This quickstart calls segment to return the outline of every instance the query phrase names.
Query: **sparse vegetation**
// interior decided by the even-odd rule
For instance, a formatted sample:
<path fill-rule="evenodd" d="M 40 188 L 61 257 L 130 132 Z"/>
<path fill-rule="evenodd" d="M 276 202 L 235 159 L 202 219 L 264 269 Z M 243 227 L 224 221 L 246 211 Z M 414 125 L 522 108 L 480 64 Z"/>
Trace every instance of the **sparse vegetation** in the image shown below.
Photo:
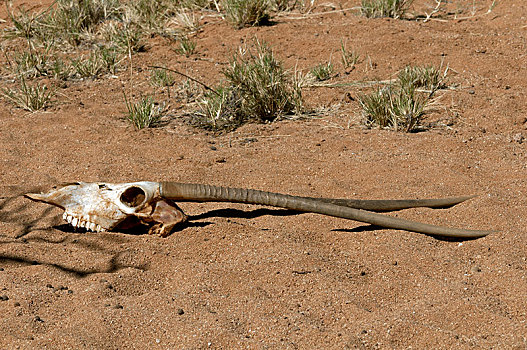
<path fill-rule="evenodd" d="M 361 7 L 360 11 L 362 15 L 369 18 L 384 17 L 389 17 L 397 19 L 402 18 L 412 4 L 414 0 L 362 0 Z"/>
<path fill-rule="evenodd" d="M 354 67 L 358 62 L 360 58 L 360 54 L 358 53 L 354 50 L 348 50 L 345 45 L 344 42 L 341 42 L 341 54 L 342 64 L 344 68 L 345 69 L 349 69 Z"/>
<path fill-rule="evenodd" d="M 154 101 L 153 97 L 149 96 L 142 97 L 138 102 L 132 102 L 128 100 L 126 94 L 124 94 L 125 101 L 127 109 L 127 113 L 126 118 L 138 129 L 148 128 L 156 126 L 159 122 L 164 112 L 164 105 L 159 104 Z"/>
<path fill-rule="evenodd" d="M 237 28 L 265 24 L 270 20 L 271 12 L 294 8 L 298 4 L 285 0 L 183 0 L 179 1 L 167 0 L 152 1 L 142 0 L 121 1 L 117 0 L 57 0 L 52 6 L 36 14 L 30 14 L 21 9 L 17 16 L 9 13 L 14 26 L 5 33 L 7 38 L 24 38 L 28 46 L 27 51 L 15 55 L 9 64 L 16 79 L 20 80 L 20 89 L 3 91 L 4 96 L 19 106 L 29 110 L 38 110 L 48 105 L 53 94 L 45 85 L 27 84 L 25 79 L 44 77 L 59 79 L 78 78 L 96 78 L 108 73 L 115 75 L 125 54 L 131 59 L 133 53 L 146 50 L 145 38 L 149 35 L 163 35 L 172 39 L 178 38 L 179 47 L 175 51 L 188 57 L 196 52 L 196 42 L 192 39 L 199 28 L 199 20 L 194 11 L 204 8 L 224 12 L 226 19 Z M 303 108 L 302 86 L 306 77 L 299 72 L 289 73 L 266 45 L 256 41 L 252 46 L 242 48 L 234 54 L 223 73 L 225 80 L 220 86 L 212 89 L 191 77 L 178 88 L 178 96 L 188 104 L 201 98 L 201 111 L 196 114 L 199 126 L 215 130 L 231 130 L 248 121 L 269 122 L 288 114 L 301 113 Z M 447 71 L 430 67 L 409 67 L 400 71 L 396 82 L 359 98 L 367 123 L 409 131 L 418 126 L 428 101 L 438 89 L 444 88 Z M 139 129 L 157 124 L 165 107 L 154 102 L 153 97 L 145 97 L 132 104 L 125 97 L 129 120 Z M 362 0 L 361 12 L 364 16 L 401 18 L 412 4 L 412 0 Z M 165 69 L 152 70 L 151 81 L 155 87 L 166 88 L 170 99 L 171 88 L 176 84 L 176 78 Z M 306 76 L 319 81 L 326 81 L 334 76 L 335 66 L 329 61 L 313 67 Z M 340 52 L 343 68 L 348 70 L 356 65 L 360 58 L 358 53 L 341 42 Z M 60 56 L 50 48 L 65 50 Z M 176 30 L 167 28 L 172 24 L 179 26 Z M 90 54 L 85 56 L 78 56 L 81 50 Z M 202 85 L 201 90 L 197 88 L 196 82 Z"/>
<path fill-rule="evenodd" d="M 115 75 L 118 69 L 118 66 L 120 61 L 118 53 L 118 50 L 114 47 L 109 48 L 103 47 L 99 50 L 99 53 L 101 58 L 104 63 L 106 71 L 113 75 Z"/>
<path fill-rule="evenodd" d="M 215 131 L 224 130 L 233 130 L 246 122 L 246 116 L 242 109 L 242 97 L 237 89 L 231 86 L 227 87 L 220 86 L 213 92 L 207 92 L 204 96 L 203 100 L 200 105 L 202 111 L 196 115 L 199 117 L 193 122 L 198 126 L 206 129 L 210 129 Z"/>
<path fill-rule="evenodd" d="M 393 128 L 396 130 L 412 131 L 419 123 L 423 114 L 426 103 L 426 99 L 421 95 L 416 93 L 415 89 L 410 87 L 402 88 L 398 88 L 394 86 L 380 87 L 370 94 L 366 95 L 359 95 L 359 102 L 363 110 L 367 125 L 377 125 L 382 128 Z"/>
<path fill-rule="evenodd" d="M 184 55 L 188 57 L 195 53 L 196 49 L 196 42 L 192 40 L 187 36 L 183 36 L 180 40 L 179 44 L 181 45 L 177 51 L 177 52 Z"/>
<path fill-rule="evenodd" d="M 176 80 L 175 79 L 174 75 L 169 72 L 165 69 L 154 69 L 151 74 L 151 80 L 154 86 L 161 87 L 170 87 L 174 85 Z"/>
<path fill-rule="evenodd" d="M 14 59 L 15 65 L 13 70 L 17 74 L 29 78 L 33 78 L 46 75 L 49 67 L 49 57 L 47 54 L 34 51 L 35 50 L 30 50 L 16 53 Z"/>
<path fill-rule="evenodd" d="M 87 57 L 82 56 L 78 59 L 72 60 L 72 66 L 73 66 L 77 76 L 80 78 L 96 78 L 100 76 L 105 71 L 106 65 L 102 58 L 99 54 L 95 52 L 91 52 L 89 56 Z"/>
<path fill-rule="evenodd" d="M 187 33 L 194 33 L 198 31 L 200 27 L 199 20 L 194 13 L 185 10 L 181 10 L 181 11 L 175 14 L 173 21 L 175 23 Z"/>
<path fill-rule="evenodd" d="M 120 5 L 118 0 L 87 0 L 83 1 L 69 0 L 57 0 L 56 7 L 50 8 L 48 13 L 36 22 L 37 29 L 41 37 L 47 40 L 52 39 L 65 41 L 74 46 L 78 46 L 81 42 L 92 39 L 98 25 L 106 20 L 119 18 L 121 15 Z"/>
<path fill-rule="evenodd" d="M 2 89 L 3 96 L 20 108 L 33 112 L 40 110 L 48 106 L 55 93 L 45 85 L 36 83 L 32 86 L 27 84 L 25 78 L 20 77 L 20 87 L 17 89 Z"/>
<path fill-rule="evenodd" d="M 167 89 L 167 93 L 169 100 L 170 98 L 170 88 L 174 85 L 176 81 L 174 75 L 170 73 L 165 69 L 154 69 L 151 73 L 151 82 L 154 86 Z"/>
<path fill-rule="evenodd" d="M 310 72 L 313 77 L 318 81 L 324 81 L 329 79 L 333 76 L 334 68 L 331 62 L 326 62 L 328 63 L 320 64 L 312 68 Z"/>
<path fill-rule="evenodd" d="M 407 66 L 398 73 L 398 81 L 401 86 L 413 86 L 416 88 L 420 88 L 428 90 L 432 95 L 436 90 L 445 88 L 446 86 L 445 82 L 448 71 L 448 66 L 443 72 L 439 69 L 433 66 L 428 66 L 424 67 L 418 66 Z"/>
<path fill-rule="evenodd" d="M 169 5 L 168 1 L 160 0 L 155 1 L 147 0 L 134 0 L 136 1 L 131 1 L 125 9 L 126 22 L 133 23 L 137 26 L 140 27 L 143 32 L 152 33 L 159 33 L 163 32 L 167 18 L 167 13 L 169 9 Z"/>
<path fill-rule="evenodd" d="M 270 19 L 269 0 L 224 0 L 224 4 L 226 15 L 226 19 L 235 27 L 239 29 L 245 27 L 267 24 Z"/>
<path fill-rule="evenodd" d="M 301 91 L 296 82 L 284 69 L 281 62 L 276 59 L 272 51 L 264 44 L 256 42 L 252 49 L 244 48 L 234 55 L 229 66 L 223 73 L 227 79 L 228 84 L 217 89 L 213 92 L 206 94 L 202 106 L 200 125 L 216 130 L 234 128 L 250 120 L 261 122 L 271 121 L 283 115 L 299 111 L 302 105 L 302 98 Z"/>
<path fill-rule="evenodd" d="M 223 73 L 231 85 L 241 93 L 243 104 L 243 108 L 247 115 L 260 121 L 270 121 L 275 119 L 281 115 L 290 113 L 294 110 L 295 104 L 293 101 L 293 85 L 290 77 L 285 71 L 281 62 L 276 59 L 272 51 L 266 44 L 256 41 L 254 47 L 241 49 L 238 53 L 234 55 L 228 68 Z"/>
<path fill-rule="evenodd" d="M 129 23 L 121 26 L 111 28 L 108 35 L 111 42 L 123 52 L 130 54 L 138 52 L 142 52 L 146 50 L 146 45 L 143 39 L 143 34 L 138 26 Z"/>
<path fill-rule="evenodd" d="M 363 111 L 364 118 L 367 125 L 377 125 L 383 128 L 392 128 L 409 132 L 415 130 L 420 123 L 425 111 L 426 106 L 433 94 L 438 89 L 446 87 L 444 83 L 447 73 L 446 69 L 443 74 L 439 69 L 432 67 L 415 67 L 407 66 L 400 72 L 396 81 L 388 86 L 383 87 L 379 87 L 369 94 L 361 94 L 358 99 Z M 419 91 L 420 87 L 427 90 Z"/>

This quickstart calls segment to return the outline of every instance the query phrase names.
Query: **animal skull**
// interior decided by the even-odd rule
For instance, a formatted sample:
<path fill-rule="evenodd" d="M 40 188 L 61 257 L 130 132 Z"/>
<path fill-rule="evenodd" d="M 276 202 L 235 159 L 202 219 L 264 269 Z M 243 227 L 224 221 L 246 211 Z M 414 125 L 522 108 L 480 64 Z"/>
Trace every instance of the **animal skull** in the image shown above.
<path fill-rule="evenodd" d="M 163 198 L 159 195 L 159 184 L 155 182 L 139 182 L 119 184 L 76 182 L 57 186 L 48 192 L 41 194 L 26 194 L 27 197 L 33 200 L 48 203 L 64 209 L 63 218 L 74 227 L 85 228 L 95 232 L 107 231 L 116 228 L 129 228 L 139 224 L 145 224 L 150 226 L 149 233 L 167 236 L 176 224 L 186 221 L 187 217 L 175 203 L 169 199 Z"/>
<path fill-rule="evenodd" d="M 370 211 L 388 211 L 419 207 L 443 208 L 455 205 L 472 198 L 472 196 L 417 200 L 360 200 L 302 197 L 257 190 L 225 187 L 202 184 L 193 184 L 173 182 L 139 182 L 120 184 L 94 183 L 77 182 L 56 187 L 46 194 L 25 194 L 28 198 L 61 207 L 65 210 L 64 219 L 75 227 L 83 227 L 97 232 L 119 228 L 129 228 L 139 224 L 148 225 L 150 234 L 158 234 L 164 237 L 170 234 L 176 225 L 187 220 L 186 216 L 173 201 L 216 202 L 229 202 L 275 206 L 298 211 L 317 213 L 368 223 L 382 227 L 412 231 L 440 237 L 473 238 L 483 237 L 493 232 L 485 230 L 472 230 L 432 225 L 379 214 Z"/>

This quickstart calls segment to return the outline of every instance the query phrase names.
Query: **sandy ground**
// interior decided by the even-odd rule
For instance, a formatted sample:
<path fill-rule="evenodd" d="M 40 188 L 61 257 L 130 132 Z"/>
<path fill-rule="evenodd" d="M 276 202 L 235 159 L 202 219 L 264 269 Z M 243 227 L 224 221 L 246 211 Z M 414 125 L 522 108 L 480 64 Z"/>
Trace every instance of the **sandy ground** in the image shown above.
<path fill-rule="evenodd" d="M 526 160 L 526 4 L 520 1 L 504 0 L 486 15 L 490 1 L 479 2 L 476 17 L 465 11 L 463 19 L 446 18 L 427 22 L 361 18 L 349 11 L 315 15 L 288 14 L 276 18 L 274 26 L 236 30 L 216 18 L 204 18 L 205 25 L 197 37 L 197 55 L 188 58 L 174 53 L 175 44 L 161 38 L 150 39 L 148 51 L 134 56 L 132 77 L 129 70 L 93 81 L 69 82 L 59 92 L 56 104 L 42 112 L 28 113 L 0 100 L 0 349 L 225 349 L 230 348 L 271 349 L 527 349 L 527 245 L 525 184 Z M 169 180 L 251 188 L 307 196 L 362 198 L 420 198 L 478 194 L 476 198 L 448 210 L 412 209 L 391 215 L 436 224 L 498 231 L 484 238 L 470 241 L 446 241 L 410 232 L 380 229 L 356 222 L 313 214 L 297 214 L 278 209 L 232 204 L 181 204 L 192 220 L 184 229 L 165 238 L 137 234 L 76 232 L 62 221 L 62 210 L 15 196 L 32 188 L 79 180 L 116 182 Z M 153 62 L 184 71 L 214 86 L 231 51 L 255 36 L 268 42 L 288 68 L 306 69 L 331 58 L 336 63 L 338 76 L 328 82 L 342 87 L 312 87 L 304 91 L 309 105 L 316 110 L 315 117 L 260 125 L 248 125 L 225 135 L 213 135 L 186 125 L 182 102 L 172 101 L 173 110 L 162 127 L 137 131 L 125 120 L 122 87 L 132 84 L 136 96 L 149 89 L 147 66 Z M 356 96 L 362 90 L 351 83 L 390 78 L 407 64 L 441 64 L 450 66 L 449 83 L 456 88 L 440 92 L 423 132 L 407 134 L 361 127 Z M 339 67 L 339 49 L 342 38 L 364 56 L 348 75 Z M 354 7 L 358 1 L 343 2 L 334 9 Z M 425 1 L 415 3 L 415 11 L 424 8 Z M 313 13 L 332 9 L 320 5 Z"/>

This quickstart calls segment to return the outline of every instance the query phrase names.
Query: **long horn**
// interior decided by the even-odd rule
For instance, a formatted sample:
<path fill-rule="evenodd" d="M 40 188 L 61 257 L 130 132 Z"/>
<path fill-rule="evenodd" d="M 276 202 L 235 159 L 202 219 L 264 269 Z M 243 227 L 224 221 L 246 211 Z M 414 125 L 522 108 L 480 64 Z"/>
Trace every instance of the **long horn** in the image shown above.
<path fill-rule="evenodd" d="M 317 197 L 299 197 L 301 198 L 310 199 L 347 207 L 377 212 L 385 212 L 401 210 L 405 209 L 422 207 L 431 208 L 448 208 L 463 202 L 476 196 L 472 196 L 450 197 L 434 199 L 412 199 L 390 200 L 373 200 L 351 199 L 315 198 Z"/>
<path fill-rule="evenodd" d="M 160 187 L 160 196 L 177 201 L 232 202 L 266 205 L 307 212 L 318 213 L 331 216 L 349 219 L 387 228 L 405 230 L 434 236 L 458 238 L 480 238 L 495 231 L 471 230 L 445 227 L 421 223 L 383 215 L 345 206 L 330 203 L 313 198 L 301 197 L 249 189 L 231 188 L 199 184 L 190 184 L 170 182 L 161 182 Z"/>

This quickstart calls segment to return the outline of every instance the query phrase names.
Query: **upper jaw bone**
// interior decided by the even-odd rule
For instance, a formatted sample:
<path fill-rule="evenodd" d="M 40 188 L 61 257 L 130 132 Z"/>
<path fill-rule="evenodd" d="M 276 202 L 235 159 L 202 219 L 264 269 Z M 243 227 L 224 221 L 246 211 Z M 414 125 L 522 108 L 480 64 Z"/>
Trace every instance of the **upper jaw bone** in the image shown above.
<path fill-rule="evenodd" d="M 57 206 L 65 210 L 62 218 L 75 227 L 84 227 L 90 230 L 100 232 L 113 229 L 128 216 L 135 215 L 155 201 L 159 194 L 159 184 L 155 182 L 139 182 L 120 184 L 78 182 L 64 185 L 41 194 L 27 193 L 26 197 L 36 201 L 40 201 Z"/>

